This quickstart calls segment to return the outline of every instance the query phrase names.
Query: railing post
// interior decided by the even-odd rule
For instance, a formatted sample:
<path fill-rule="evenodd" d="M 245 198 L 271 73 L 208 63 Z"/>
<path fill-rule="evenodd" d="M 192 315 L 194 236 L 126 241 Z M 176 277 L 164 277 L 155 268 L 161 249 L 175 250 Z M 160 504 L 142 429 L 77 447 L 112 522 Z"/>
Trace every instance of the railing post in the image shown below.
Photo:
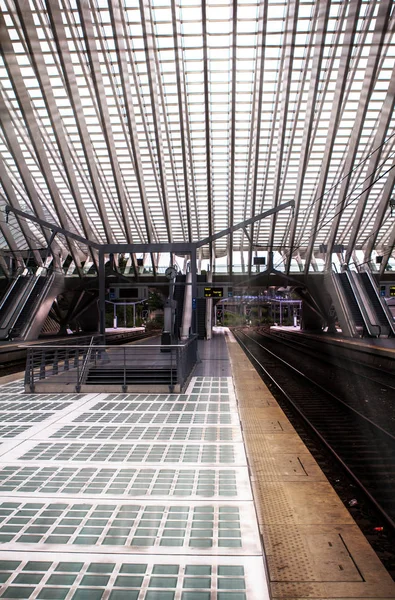
<path fill-rule="evenodd" d="M 79 359 L 78 350 L 76 350 L 77 356 L 78 356 L 77 367 L 77 382 L 75 388 L 76 392 L 79 393 L 81 389 L 80 382 L 80 376 Z"/>
<path fill-rule="evenodd" d="M 55 350 L 54 356 L 53 369 L 53 374 L 56 375 L 58 374 L 58 350 Z"/>
<path fill-rule="evenodd" d="M 64 367 L 64 371 L 68 371 L 69 369 L 69 350 L 67 347 L 65 353 Z"/>
<path fill-rule="evenodd" d="M 41 357 L 40 368 L 40 372 L 39 379 L 45 379 L 45 350 L 41 350 Z"/>
<path fill-rule="evenodd" d="M 127 392 L 126 377 L 126 348 L 124 345 L 123 350 L 123 383 L 122 390 L 125 394 Z"/>
<path fill-rule="evenodd" d="M 173 356 L 174 348 L 172 347 L 170 347 L 170 354 L 171 358 L 170 365 L 170 378 L 171 382 L 169 388 L 170 393 L 173 393 L 174 389 L 173 376 Z"/>

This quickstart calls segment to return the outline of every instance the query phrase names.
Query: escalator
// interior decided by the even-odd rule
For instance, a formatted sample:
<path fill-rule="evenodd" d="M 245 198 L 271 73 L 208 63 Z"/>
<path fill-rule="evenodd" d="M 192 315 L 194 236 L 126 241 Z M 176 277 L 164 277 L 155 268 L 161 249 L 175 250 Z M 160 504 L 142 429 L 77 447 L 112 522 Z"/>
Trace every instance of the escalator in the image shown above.
<path fill-rule="evenodd" d="M 30 320 L 33 311 L 44 289 L 48 282 L 48 278 L 40 275 L 37 279 L 19 314 L 19 315 L 10 332 L 9 337 L 13 339 L 17 339 L 21 337 Z"/>
<path fill-rule="evenodd" d="M 347 272 L 336 274 L 336 276 L 340 283 L 348 309 L 349 315 L 356 329 L 360 331 L 360 334 L 362 334 L 365 326 L 364 319 L 362 314 L 361 309 L 358 303 Z"/>
<path fill-rule="evenodd" d="M 380 326 L 382 335 L 395 335 L 395 325 L 393 321 L 392 316 L 384 300 L 380 298 L 376 285 L 370 274 L 367 272 L 361 272 L 356 275 L 362 285 L 362 289 L 365 296 L 365 301 L 370 303 L 370 305 L 376 317 L 376 323 Z"/>
<path fill-rule="evenodd" d="M 0 340 L 12 340 L 16 339 L 25 340 L 37 339 L 55 298 L 64 288 L 64 279 L 63 275 L 52 273 L 48 275 L 45 269 L 35 274 L 28 273 L 18 277 L 9 289 L 0 304 Z"/>

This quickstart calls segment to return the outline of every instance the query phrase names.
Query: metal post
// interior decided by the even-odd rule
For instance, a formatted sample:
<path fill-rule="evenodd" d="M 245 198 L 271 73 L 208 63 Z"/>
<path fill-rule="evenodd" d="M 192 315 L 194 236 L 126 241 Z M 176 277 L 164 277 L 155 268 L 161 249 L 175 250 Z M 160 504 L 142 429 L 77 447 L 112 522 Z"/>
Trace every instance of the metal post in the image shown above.
<path fill-rule="evenodd" d="M 126 304 L 123 305 L 124 311 L 124 326 L 126 329 L 127 324 L 126 317 Z"/>
<path fill-rule="evenodd" d="M 105 345 L 105 257 L 103 248 L 101 247 L 99 250 L 99 315 L 100 313 L 99 322 L 99 329 L 100 333 L 103 337 L 102 345 Z"/>
<path fill-rule="evenodd" d="M 137 305 L 133 304 L 133 326 L 135 329 L 136 325 L 136 306 Z"/>
<path fill-rule="evenodd" d="M 196 246 L 192 246 L 190 255 L 191 257 L 191 275 L 192 279 L 191 283 L 192 287 L 192 298 L 193 306 L 197 305 L 197 257 Z M 192 313 L 192 318 L 191 329 L 192 335 L 197 333 L 197 308 L 193 308 Z"/>
<path fill-rule="evenodd" d="M 125 394 L 127 390 L 126 381 L 126 349 L 124 346 L 123 351 L 123 362 L 124 370 L 123 383 L 122 390 Z"/>

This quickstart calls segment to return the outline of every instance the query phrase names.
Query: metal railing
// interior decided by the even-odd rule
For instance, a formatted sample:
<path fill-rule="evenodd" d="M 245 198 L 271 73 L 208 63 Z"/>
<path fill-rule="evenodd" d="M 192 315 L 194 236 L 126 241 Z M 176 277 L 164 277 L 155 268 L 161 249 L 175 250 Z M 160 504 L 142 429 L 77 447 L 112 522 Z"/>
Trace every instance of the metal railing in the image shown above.
<path fill-rule="evenodd" d="M 63 346 L 45 345 L 27 346 L 27 359 L 25 375 L 25 390 L 29 392 L 90 392 L 121 391 L 125 392 L 129 389 L 147 391 L 181 391 L 184 387 L 198 359 L 197 344 L 197 336 L 193 335 L 185 343 L 164 345 L 158 344 L 135 343 L 131 345 L 117 346 L 95 345 L 93 338 L 89 345 L 67 345 Z"/>

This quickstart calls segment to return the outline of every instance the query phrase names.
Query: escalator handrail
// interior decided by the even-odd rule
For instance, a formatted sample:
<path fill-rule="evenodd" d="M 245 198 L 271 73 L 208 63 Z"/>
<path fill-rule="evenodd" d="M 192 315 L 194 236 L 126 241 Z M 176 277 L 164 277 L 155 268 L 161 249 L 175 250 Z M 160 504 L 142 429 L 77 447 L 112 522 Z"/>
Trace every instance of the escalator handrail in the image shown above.
<path fill-rule="evenodd" d="M 14 313 L 12 323 L 9 327 L 9 332 L 11 333 L 13 328 L 14 328 L 21 314 L 32 294 L 41 276 L 37 276 L 35 275 L 34 277 L 33 284 L 30 288 L 29 292 L 26 295 L 23 301 L 19 307 L 17 313 Z"/>
<path fill-rule="evenodd" d="M 46 276 L 47 281 L 46 281 L 44 286 L 41 291 L 38 295 L 32 308 L 32 313 L 34 310 L 34 316 L 36 311 L 35 310 L 40 301 L 45 295 L 52 284 L 55 277 L 55 273 L 52 273 L 48 276 Z M 35 287 L 38 283 L 39 280 L 42 275 L 39 275 L 33 287 L 32 288 L 30 293 L 26 299 L 20 312 L 19 313 L 18 317 L 14 322 L 10 330 L 15 326 L 20 315 L 28 300 L 33 292 Z M 26 331 L 32 324 L 33 319 L 30 319 L 27 324 L 22 326 L 21 335 L 25 333 Z"/>
<path fill-rule="evenodd" d="M 370 271 L 366 270 L 362 273 L 366 274 L 372 290 L 376 297 L 385 316 L 392 333 L 395 335 L 395 324 L 393 320 L 392 314 L 385 300 L 381 298 L 378 292 L 377 286 L 374 280 Z"/>
<path fill-rule="evenodd" d="M 361 314 L 367 333 L 371 336 L 375 337 L 381 335 L 381 329 L 380 325 L 371 321 L 369 315 L 363 302 L 361 296 L 359 288 L 356 281 L 354 281 L 351 271 L 348 269 L 344 271 L 350 284 L 351 288 L 353 294 L 359 310 Z M 376 330 L 372 329 L 375 328 Z"/>
<path fill-rule="evenodd" d="M 336 294 L 342 310 L 344 316 L 347 321 L 347 325 L 352 335 L 353 336 L 358 334 L 357 326 L 354 321 L 354 320 L 350 314 L 350 310 L 347 302 L 345 297 L 345 293 L 339 279 L 337 278 L 341 275 L 340 273 L 331 271 L 331 278 L 336 291 Z"/>
<path fill-rule="evenodd" d="M 0 303 L 0 309 L 1 311 L 5 303 L 9 297 L 16 286 L 21 277 L 21 275 L 18 275 L 14 281 L 12 283 L 8 289 L 5 295 L 2 299 Z"/>
<path fill-rule="evenodd" d="M 30 275 L 26 276 L 27 284 L 20 295 L 18 301 L 22 298 L 22 309 L 19 305 L 9 316 L 7 312 L 8 319 L 5 325 L 2 323 L 0 326 L 0 330 L 11 330 L 15 323 L 28 299 L 29 298 L 34 287 L 36 283 L 34 280 L 34 276 Z M 14 313 L 16 309 L 17 313 Z M 15 314 L 17 315 L 15 319 Z"/>

